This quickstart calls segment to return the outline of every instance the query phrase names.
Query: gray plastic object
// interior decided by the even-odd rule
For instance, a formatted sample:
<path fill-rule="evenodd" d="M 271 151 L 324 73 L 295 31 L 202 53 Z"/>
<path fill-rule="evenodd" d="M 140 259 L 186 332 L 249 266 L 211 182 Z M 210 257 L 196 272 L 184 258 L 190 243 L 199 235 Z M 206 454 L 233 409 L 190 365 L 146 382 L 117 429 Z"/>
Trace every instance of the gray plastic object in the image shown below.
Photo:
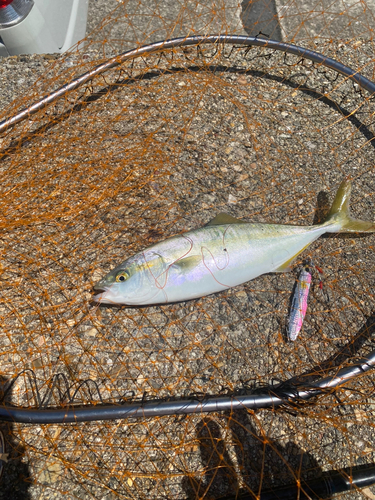
<path fill-rule="evenodd" d="M 63 53 L 84 37 L 86 32 L 88 5 L 88 0 L 13 0 L 9 5 L 0 9 L 0 56 L 8 56 L 21 54 L 44 53 Z M 17 12 L 22 13 L 17 16 Z"/>

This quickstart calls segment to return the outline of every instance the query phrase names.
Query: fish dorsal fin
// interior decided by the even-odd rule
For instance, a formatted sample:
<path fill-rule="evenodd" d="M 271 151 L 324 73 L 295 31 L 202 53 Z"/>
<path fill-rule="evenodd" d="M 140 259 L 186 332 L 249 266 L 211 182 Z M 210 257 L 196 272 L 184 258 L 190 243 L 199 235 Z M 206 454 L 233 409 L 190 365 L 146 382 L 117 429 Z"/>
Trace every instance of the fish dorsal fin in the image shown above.
<path fill-rule="evenodd" d="M 215 218 L 210 221 L 205 225 L 209 226 L 214 225 L 235 224 L 241 224 L 246 223 L 243 221 L 235 218 L 228 214 L 224 213 L 220 213 L 215 216 Z"/>

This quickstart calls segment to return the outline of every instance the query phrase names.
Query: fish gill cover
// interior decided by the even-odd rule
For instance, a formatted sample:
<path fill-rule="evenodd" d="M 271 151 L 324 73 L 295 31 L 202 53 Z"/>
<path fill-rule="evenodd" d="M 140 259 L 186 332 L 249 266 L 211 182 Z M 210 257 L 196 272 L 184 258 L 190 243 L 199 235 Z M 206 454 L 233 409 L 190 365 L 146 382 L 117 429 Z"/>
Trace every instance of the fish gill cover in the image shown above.
<path fill-rule="evenodd" d="M 353 180 L 352 214 L 362 220 L 375 220 L 373 97 L 353 80 L 307 58 L 273 49 L 221 42 L 169 48 L 131 57 L 65 94 L 1 133 L 0 228 L 0 351 L 3 404 L 35 409 L 187 398 L 244 394 L 263 390 L 292 379 L 308 384 L 349 366 L 372 351 L 375 319 L 374 266 L 374 236 L 329 236 L 318 239 L 299 258 L 292 273 L 265 275 L 228 291 L 183 303 L 139 308 L 94 307 L 91 301 L 93 285 L 121 261 L 159 240 L 204 225 L 221 211 L 247 221 L 308 225 L 322 221 L 344 176 Z M 196 499 L 245 494 L 254 499 L 263 490 L 289 485 L 303 494 L 306 481 L 321 479 L 328 471 L 341 470 L 346 480 L 357 466 L 375 463 L 374 426 L 375 419 L 374 374 L 369 371 L 305 403 L 255 411 L 246 409 L 216 413 L 62 424 L 1 424 L 10 456 L 5 466 L 0 498 L 10 498 L 9 491 L 21 492 L 19 498 L 70 498 Z M 7 119 L 51 92 L 120 53 L 146 44 L 175 37 L 214 34 L 257 35 L 293 43 L 332 58 L 374 81 L 373 4 L 365 1 L 326 4 L 312 0 L 306 8 L 297 0 L 277 0 L 275 12 L 268 2 L 181 1 L 171 6 L 166 17 L 165 2 L 139 0 L 113 3 L 114 10 L 76 47 L 60 57 L 20 56 L 15 62 L 30 68 L 11 90 L 8 86 L 14 58 L 4 65 L 1 121 Z M 304 326 L 296 342 L 287 342 L 286 329 L 292 292 L 304 259 L 309 257 L 324 271 L 323 290 L 314 276 Z M 374 498 L 375 491 L 354 489 L 350 498 Z M 293 395 L 293 384 L 287 382 L 286 392 Z"/>

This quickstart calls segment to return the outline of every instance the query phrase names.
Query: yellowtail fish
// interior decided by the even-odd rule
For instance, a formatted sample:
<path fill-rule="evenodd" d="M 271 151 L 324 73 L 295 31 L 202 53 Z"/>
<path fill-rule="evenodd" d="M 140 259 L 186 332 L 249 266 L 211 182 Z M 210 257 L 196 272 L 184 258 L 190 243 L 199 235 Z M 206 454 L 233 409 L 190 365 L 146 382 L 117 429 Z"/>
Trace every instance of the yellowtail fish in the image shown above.
<path fill-rule="evenodd" d="M 374 233 L 375 229 L 374 223 L 353 219 L 349 213 L 349 201 L 352 183 L 347 178 L 341 184 L 325 223 L 312 226 L 304 226 L 252 223 L 247 223 L 226 214 L 219 214 L 205 226 L 167 239 L 151 246 L 124 261 L 94 286 L 94 290 L 98 293 L 92 298 L 96 302 L 106 304 L 120 304 L 137 306 L 185 301 L 221 291 L 236 286 L 266 273 L 290 271 L 290 265 L 299 254 L 324 233 L 351 232 Z"/>

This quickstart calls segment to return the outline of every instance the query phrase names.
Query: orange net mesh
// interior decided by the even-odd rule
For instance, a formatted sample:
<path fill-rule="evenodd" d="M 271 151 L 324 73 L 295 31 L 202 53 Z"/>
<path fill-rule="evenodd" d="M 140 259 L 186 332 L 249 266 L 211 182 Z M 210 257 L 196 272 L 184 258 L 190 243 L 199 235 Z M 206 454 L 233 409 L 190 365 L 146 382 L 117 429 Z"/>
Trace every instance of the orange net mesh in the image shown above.
<path fill-rule="evenodd" d="M 292 274 L 269 274 L 225 292 L 184 303 L 142 308 L 93 307 L 90 303 L 92 285 L 113 267 L 151 243 L 205 224 L 220 211 L 250 221 L 305 224 L 322 220 L 341 180 L 348 174 L 353 178 L 352 212 L 359 219 L 374 220 L 374 146 L 372 97 L 355 83 L 320 64 L 269 49 L 210 44 L 196 47 L 170 49 L 130 60 L 96 78 L 1 134 L 0 260 L 1 280 L 0 311 L 1 374 L 4 382 L 22 372 L 6 395 L 6 403 L 31 408 L 66 405 L 63 382 L 51 390 L 53 374 L 62 373 L 77 405 L 159 398 L 232 394 L 310 373 L 320 376 L 334 372 L 372 351 L 374 327 L 374 237 L 331 236 L 318 239 L 300 258 Z M 56 425 L 4 424 L 10 455 L 3 479 L 5 493 L 15 486 L 21 498 L 212 498 L 245 492 L 256 497 L 262 489 L 293 485 L 303 490 L 303 481 L 321 477 L 324 472 L 375 462 L 373 376 L 369 371 L 337 390 L 290 409 L 247 411 Z M 176 3 L 168 20 L 161 15 L 161 2 L 122 2 L 77 48 L 53 61 L 33 58 L 46 66 L 27 95 L 3 107 L 0 119 L 5 119 L 113 55 L 148 42 L 188 34 L 260 32 L 294 42 L 332 57 L 373 79 L 372 9 L 364 1 L 319 3 L 304 12 L 299 2 L 277 0 L 278 18 L 265 0 L 248 5 L 226 2 L 193 2 L 186 0 Z M 322 291 L 315 276 L 303 330 L 296 343 L 286 342 L 285 329 L 291 294 L 301 261 L 308 256 L 326 272 Z M 351 492 L 351 498 L 374 498 L 375 489 Z M 245 29 L 241 23 L 250 12 L 253 24 Z"/>

